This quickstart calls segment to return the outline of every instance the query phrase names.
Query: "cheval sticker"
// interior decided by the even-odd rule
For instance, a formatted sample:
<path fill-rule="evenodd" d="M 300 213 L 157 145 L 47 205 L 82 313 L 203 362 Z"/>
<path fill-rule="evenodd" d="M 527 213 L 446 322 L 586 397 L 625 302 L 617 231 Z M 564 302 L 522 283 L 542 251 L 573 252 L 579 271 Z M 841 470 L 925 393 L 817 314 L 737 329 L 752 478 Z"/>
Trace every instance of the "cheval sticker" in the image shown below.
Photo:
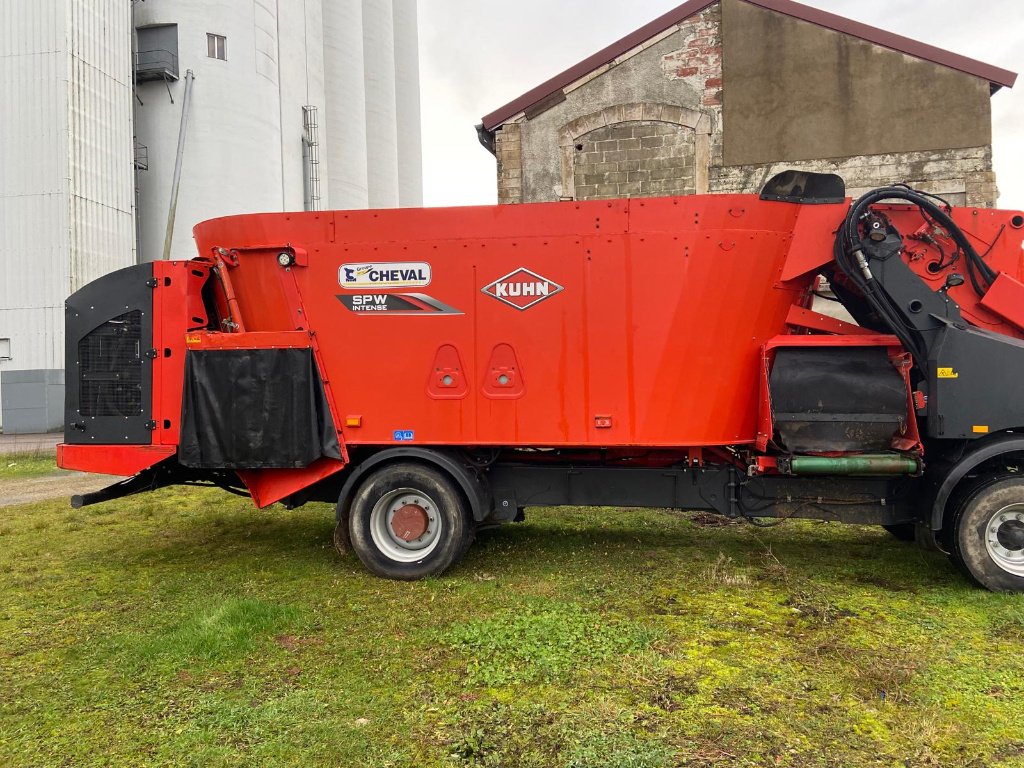
<path fill-rule="evenodd" d="M 393 263 L 375 263 L 343 264 L 339 269 L 339 283 L 342 288 L 354 290 L 380 288 L 421 287 L 429 285 L 431 281 L 431 265 L 423 262 L 395 262 Z"/>
<path fill-rule="evenodd" d="M 482 292 L 519 310 L 525 310 L 565 289 L 562 286 L 525 268 L 519 268 L 484 287 Z"/>

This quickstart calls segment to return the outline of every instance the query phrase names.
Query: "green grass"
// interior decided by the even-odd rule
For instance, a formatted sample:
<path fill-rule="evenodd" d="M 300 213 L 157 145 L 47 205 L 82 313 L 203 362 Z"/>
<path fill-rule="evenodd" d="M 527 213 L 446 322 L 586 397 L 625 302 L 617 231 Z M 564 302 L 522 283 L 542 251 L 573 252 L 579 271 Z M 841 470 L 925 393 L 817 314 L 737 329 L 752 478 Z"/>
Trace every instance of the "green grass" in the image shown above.
<path fill-rule="evenodd" d="M 969 585 L 942 556 L 917 550 L 873 529 L 797 522 L 766 531 L 744 526 L 704 527 L 689 516 L 652 511 L 528 510 L 528 522 L 483 534 L 463 563 L 444 577 L 417 583 L 386 582 L 368 575 L 352 555 L 340 559 L 331 548 L 332 509 L 327 505 L 257 511 L 247 502 L 215 490 L 165 490 L 72 512 L 62 500 L 3 509 L 0 519 L 0 765 L 337 766 L 510 766 L 648 768 L 684 766 L 1024 766 L 1024 598 L 986 593 Z"/>
<path fill-rule="evenodd" d="M 0 454 L 0 482 L 7 480 L 19 479 L 52 474 L 62 471 L 56 465 L 55 456 L 51 453 L 23 453 L 19 454 Z"/>

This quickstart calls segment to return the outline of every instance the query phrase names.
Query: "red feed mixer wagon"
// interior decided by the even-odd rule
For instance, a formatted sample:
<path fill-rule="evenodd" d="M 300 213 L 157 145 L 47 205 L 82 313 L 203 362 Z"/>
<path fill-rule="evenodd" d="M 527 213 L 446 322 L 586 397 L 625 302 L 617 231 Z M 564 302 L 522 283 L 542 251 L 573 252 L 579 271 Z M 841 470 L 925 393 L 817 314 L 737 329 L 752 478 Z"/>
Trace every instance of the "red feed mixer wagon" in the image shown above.
<path fill-rule="evenodd" d="M 220 218 L 196 226 L 197 259 L 143 264 L 101 277 L 67 299 L 67 421 L 58 461 L 65 468 L 123 475 L 126 481 L 72 500 L 78 507 L 176 483 L 213 485 L 250 496 L 258 506 L 326 501 L 337 503 L 337 540 L 379 575 L 410 580 L 442 572 L 461 557 L 479 526 L 522 520 L 524 507 L 567 504 L 697 509 L 748 519 L 797 517 L 883 525 L 899 537 L 923 537 L 944 550 L 977 582 L 992 590 L 1024 590 L 1024 402 L 1018 392 L 1024 373 L 1024 216 L 1016 212 L 958 208 L 904 186 L 882 188 L 850 202 L 839 177 L 789 171 L 774 178 L 761 193 L 452 209 L 260 214 Z M 843 322 L 811 309 L 823 277 L 855 322 Z"/>

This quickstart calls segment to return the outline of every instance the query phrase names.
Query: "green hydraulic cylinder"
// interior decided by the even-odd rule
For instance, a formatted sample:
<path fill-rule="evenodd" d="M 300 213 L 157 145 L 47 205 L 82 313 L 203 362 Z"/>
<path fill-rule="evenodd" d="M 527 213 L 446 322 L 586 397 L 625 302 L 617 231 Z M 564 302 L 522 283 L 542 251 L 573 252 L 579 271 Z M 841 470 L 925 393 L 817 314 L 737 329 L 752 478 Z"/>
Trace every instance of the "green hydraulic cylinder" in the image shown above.
<path fill-rule="evenodd" d="M 833 457 L 805 456 L 793 457 L 790 461 L 790 470 L 793 475 L 918 475 L 922 468 L 919 458 L 903 455 L 887 454 Z"/>

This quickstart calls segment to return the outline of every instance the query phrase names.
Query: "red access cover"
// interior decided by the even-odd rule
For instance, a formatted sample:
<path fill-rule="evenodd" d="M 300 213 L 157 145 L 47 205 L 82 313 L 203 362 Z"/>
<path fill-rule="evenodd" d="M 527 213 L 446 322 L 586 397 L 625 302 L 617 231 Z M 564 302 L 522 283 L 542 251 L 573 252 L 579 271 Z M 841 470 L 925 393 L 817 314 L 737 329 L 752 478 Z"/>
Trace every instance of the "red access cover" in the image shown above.
<path fill-rule="evenodd" d="M 1024 330 L 1024 284 L 1005 272 L 1001 272 L 993 283 L 980 302 L 981 306 L 995 313 L 1020 328 Z"/>

